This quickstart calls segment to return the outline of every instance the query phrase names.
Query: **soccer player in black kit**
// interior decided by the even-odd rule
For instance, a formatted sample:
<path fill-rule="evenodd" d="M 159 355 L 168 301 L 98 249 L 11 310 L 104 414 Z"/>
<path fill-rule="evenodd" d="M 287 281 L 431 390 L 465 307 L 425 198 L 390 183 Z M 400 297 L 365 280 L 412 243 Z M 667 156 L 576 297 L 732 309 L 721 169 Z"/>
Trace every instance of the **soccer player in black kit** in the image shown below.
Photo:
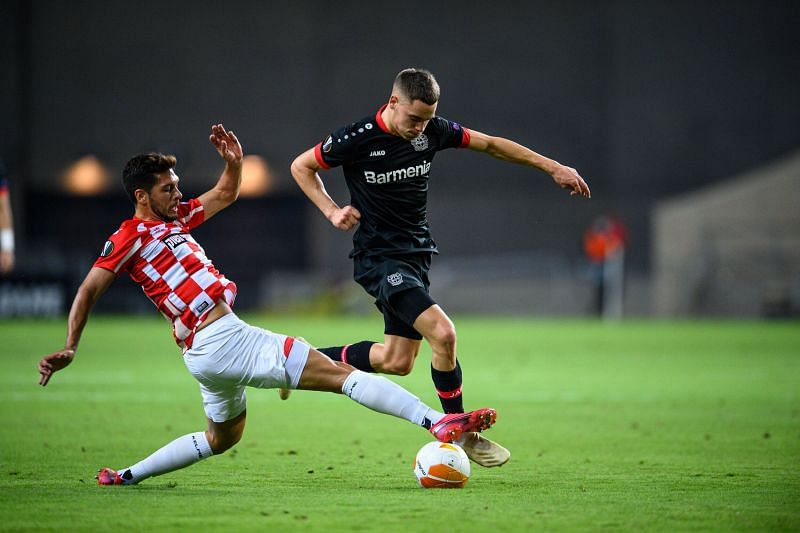
<path fill-rule="evenodd" d="M 534 167 L 551 175 L 556 184 L 576 195 L 590 197 L 590 189 L 575 169 L 560 164 L 510 140 L 486 135 L 435 115 L 440 91 L 434 76 L 426 70 L 409 68 L 396 75 L 389 101 L 374 114 L 335 130 L 323 141 L 296 158 L 291 167 L 293 176 L 303 191 L 336 228 L 346 231 L 358 225 L 353 238 L 354 278 L 372 297 L 385 318 L 384 342 L 363 341 L 344 346 L 319 349 L 334 360 L 344 361 L 362 371 L 401 375 L 411 373 L 423 336 L 432 348 L 431 374 L 445 413 L 463 412 L 461 367 L 456 356 L 456 332 L 452 321 L 430 295 L 428 273 L 432 255 L 438 251 L 429 231 L 427 216 L 428 181 L 433 159 L 437 152 L 448 148 L 468 148 L 489 154 L 499 159 Z M 465 433 L 458 441 L 472 461 L 486 467 L 501 466 L 511 457 L 508 450 L 476 433 Z M 329 196 L 317 171 L 342 165 L 352 204 L 341 207 Z"/>

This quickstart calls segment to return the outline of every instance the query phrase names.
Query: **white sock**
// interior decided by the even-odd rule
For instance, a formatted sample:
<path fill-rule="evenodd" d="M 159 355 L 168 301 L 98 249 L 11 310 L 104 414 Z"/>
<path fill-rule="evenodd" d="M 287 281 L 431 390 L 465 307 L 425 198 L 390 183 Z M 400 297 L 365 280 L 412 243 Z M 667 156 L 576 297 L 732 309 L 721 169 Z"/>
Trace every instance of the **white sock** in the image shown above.
<path fill-rule="evenodd" d="M 135 484 L 147 478 L 170 472 L 188 466 L 213 455 L 211 448 L 205 436 L 205 432 L 198 432 L 185 435 L 178 438 L 156 451 L 146 458 L 132 466 L 119 472 L 125 484 Z"/>
<path fill-rule="evenodd" d="M 383 377 L 355 370 L 346 379 L 343 385 L 342 392 L 356 402 L 375 411 L 405 419 L 417 425 L 428 427 L 442 419 L 445 415 L 432 409 L 423 403 L 415 396 L 397 384 Z"/>

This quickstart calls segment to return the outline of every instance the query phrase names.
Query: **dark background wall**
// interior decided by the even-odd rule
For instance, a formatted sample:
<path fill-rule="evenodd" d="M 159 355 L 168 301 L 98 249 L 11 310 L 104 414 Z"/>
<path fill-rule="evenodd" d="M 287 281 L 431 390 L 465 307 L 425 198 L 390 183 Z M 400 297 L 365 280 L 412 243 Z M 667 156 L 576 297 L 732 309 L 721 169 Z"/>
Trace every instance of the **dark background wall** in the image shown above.
<path fill-rule="evenodd" d="M 222 121 L 237 132 L 248 152 L 264 154 L 279 178 L 279 192 L 286 196 L 298 195 L 287 168 L 293 157 L 340 125 L 374 112 L 388 96 L 392 76 L 407 65 L 431 68 L 443 88 L 439 114 L 486 133 L 506 136 L 577 168 L 593 188 L 592 201 L 575 200 L 553 186 L 546 175 L 469 152 L 449 151 L 438 156 L 433 170 L 430 219 L 442 252 L 453 256 L 536 249 L 580 258 L 580 235 L 594 215 L 611 212 L 622 217 L 631 230 L 630 263 L 633 270 L 648 270 L 649 210 L 656 200 L 714 182 L 800 146 L 800 3 L 789 1 L 580 1 L 338 2 L 84 1 L 5 1 L 0 4 L 0 91 L 0 154 L 10 168 L 17 206 L 32 194 L 58 191 L 57 177 L 67 163 L 92 152 L 117 173 L 131 154 L 154 149 L 177 154 L 185 192 L 197 192 L 212 184 L 221 167 L 206 139 L 210 123 Z M 311 224 L 303 237 L 310 259 L 302 264 L 346 271 L 349 237 Z M 18 208 L 19 234 L 42 236 L 41 220 Z M 338 171 L 324 175 L 330 191 L 343 203 L 348 200 Z M 97 247 L 114 228 L 101 227 Z M 262 233 L 297 231 L 272 225 Z M 120 207 L 115 219 L 128 215 L 127 207 Z M 56 244 L 63 238 L 55 227 L 52 234 Z"/>

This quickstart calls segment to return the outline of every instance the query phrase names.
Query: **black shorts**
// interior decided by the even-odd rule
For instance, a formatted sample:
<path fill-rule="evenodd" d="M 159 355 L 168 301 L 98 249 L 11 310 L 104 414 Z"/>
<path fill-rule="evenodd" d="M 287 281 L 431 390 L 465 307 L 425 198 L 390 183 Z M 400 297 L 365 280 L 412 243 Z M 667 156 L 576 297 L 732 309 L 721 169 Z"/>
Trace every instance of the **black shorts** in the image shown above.
<path fill-rule="evenodd" d="M 413 324 L 419 315 L 428 308 L 436 303 L 430 296 L 428 272 L 431 262 L 431 253 L 425 252 L 401 256 L 373 257 L 361 255 L 354 257 L 354 278 L 375 300 L 375 304 L 384 316 L 385 327 L 384 333 L 417 340 L 423 339 L 421 335 L 413 328 Z"/>

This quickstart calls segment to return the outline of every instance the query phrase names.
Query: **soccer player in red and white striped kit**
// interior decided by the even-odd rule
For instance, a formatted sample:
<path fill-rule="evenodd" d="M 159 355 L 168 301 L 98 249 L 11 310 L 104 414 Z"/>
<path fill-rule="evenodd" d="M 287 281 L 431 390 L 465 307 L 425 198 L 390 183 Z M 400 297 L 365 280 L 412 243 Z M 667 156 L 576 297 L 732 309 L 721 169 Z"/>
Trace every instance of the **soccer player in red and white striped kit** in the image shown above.
<path fill-rule="evenodd" d="M 231 448 L 242 438 L 246 418 L 246 387 L 302 389 L 342 393 L 372 410 L 402 418 L 428 429 L 439 441 L 456 441 L 462 433 L 487 429 L 497 418 L 494 409 L 481 409 L 463 414 L 447 415 L 433 410 L 403 388 L 387 379 L 359 371 L 346 364 L 335 362 L 302 341 L 248 325 L 232 312 L 237 286 L 218 271 L 189 232 L 231 204 L 239 197 L 243 151 L 235 133 L 215 124 L 209 139 L 227 165 L 214 188 L 196 198 L 182 203 L 175 157 L 154 153 L 142 154 L 130 159 L 123 172 L 123 184 L 135 207 L 135 214 L 111 236 L 77 292 L 69 314 L 66 347 L 42 358 L 38 366 L 41 386 L 47 385 L 53 374 L 71 364 L 92 307 L 121 272 L 126 271 L 173 326 L 173 336 L 183 352 L 184 363 L 200 385 L 208 429 L 181 436 L 135 464 L 118 470 L 102 467 L 97 476 L 99 485 L 128 485 L 187 466 Z"/>

